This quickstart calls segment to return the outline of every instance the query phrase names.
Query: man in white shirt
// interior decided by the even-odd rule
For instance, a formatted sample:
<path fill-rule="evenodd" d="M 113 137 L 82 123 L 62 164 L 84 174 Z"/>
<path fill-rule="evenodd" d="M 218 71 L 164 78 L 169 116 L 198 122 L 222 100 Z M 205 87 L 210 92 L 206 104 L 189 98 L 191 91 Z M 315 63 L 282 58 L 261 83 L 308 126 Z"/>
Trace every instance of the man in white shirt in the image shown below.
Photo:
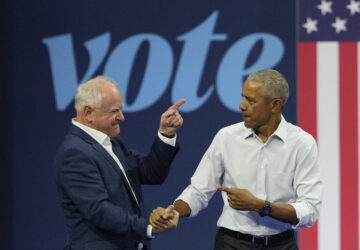
<path fill-rule="evenodd" d="M 179 101 L 162 114 L 160 121 L 160 128 L 149 153 L 144 155 L 130 149 L 119 137 L 120 129 L 120 122 L 125 120 L 122 110 L 124 104 L 121 92 L 110 78 L 104 76 L 100 76 L 79 85 L 75 98 L 75 107 L 78 115 L 72 121 L 69 131 L 59 149 L 55 159 L 55 178 L 67 223 L 68 233 L 66 249 L 78 250 L 89 249 L 134 250 L 150 248 L 150 239 L 157 234 L 175 227 L 178 219 L 178 214 L 170 205 L 166 212 L 171 214 L 172 220 L 161 229 L 152 227 L 145 216 L 144 207 L 141 189 L 141 184 L 161 184 L 168 175 L 171 163 L 180 148 L 176 142 L 176 132 L 181 126 L 184 121 L 177 110 L 186 100 Z"/>
<path fill-rule="evenodd" d="M 243 249 L 298 249 L 294 235 L 294 230 L 312 226 L 318 218 L 321 205 L 322 187 L 317 147 L 314 138 L 300 128 L 287 122 L 282 115 L 282 109 L 289 97 L 289 88 L 286 80 L 278 71 L 268 69 L 256 72 L 250 75 L 244 83 L 242 93 L 243 98 L 239 106 L 244 121 L 221 129 L 214 138 L 191 179 L 191 183 L 176 200 L 175 207 L 181 217 L 188 216 L 194 216 L 201 210 L 207 207 L 209 201 L 217 189 L 221 190 L 224 203 L 223 211 L 217 223 L 219 229 L 215 242 L 215 250 Z M 160 228 L 165 226 L 164 209 L 159 208 L 151 214 L 150 221 Z"/>

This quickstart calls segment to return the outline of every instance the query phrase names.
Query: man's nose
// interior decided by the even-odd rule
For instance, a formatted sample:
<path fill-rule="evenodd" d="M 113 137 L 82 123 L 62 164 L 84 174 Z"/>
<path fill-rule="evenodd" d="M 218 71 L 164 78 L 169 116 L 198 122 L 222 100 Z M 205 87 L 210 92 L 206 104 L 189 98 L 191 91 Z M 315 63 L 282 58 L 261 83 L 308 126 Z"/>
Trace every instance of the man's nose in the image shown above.
<path fill-rule="evenodd" d="M 118 120 L 123 121 L 125 120 L 125 117 L 122 111 L 119 111 L 117 118 Z"/>
<path fill-rule="evenodd" d="M 243 99 L 239 105 L 239 109 L 242 111 L 244 111 L 246 108 L 246 104 L 245 106 L 244 101 Z"/>

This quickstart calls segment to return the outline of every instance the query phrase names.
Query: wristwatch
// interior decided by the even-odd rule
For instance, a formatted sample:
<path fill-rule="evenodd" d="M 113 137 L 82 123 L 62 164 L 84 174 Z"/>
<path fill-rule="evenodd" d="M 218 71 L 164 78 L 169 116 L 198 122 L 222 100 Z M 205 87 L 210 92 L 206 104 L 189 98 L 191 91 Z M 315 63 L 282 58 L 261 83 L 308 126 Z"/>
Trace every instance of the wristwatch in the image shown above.
<path fill-rule="evenodd" d="M 270 202 L 266 200 L 265 203 L 263 210 L 258 214 L 261 214 L 259 215 L 263 217 L 265 216 L 269 216 L 271 212 L 272 209 L 271 204 Z"/>

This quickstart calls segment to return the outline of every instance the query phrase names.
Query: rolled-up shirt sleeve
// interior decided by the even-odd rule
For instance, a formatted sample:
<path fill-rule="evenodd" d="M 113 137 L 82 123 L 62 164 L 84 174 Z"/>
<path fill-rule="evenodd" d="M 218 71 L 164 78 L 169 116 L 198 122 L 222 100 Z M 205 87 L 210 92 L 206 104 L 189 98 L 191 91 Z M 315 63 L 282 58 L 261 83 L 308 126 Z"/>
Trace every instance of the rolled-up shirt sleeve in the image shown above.
<path fill-rule="evenodd" d="M 290 204 L 294 207 L 299 223 L 293 226 L 294 229 L 298 229 L 306 227 L 310 227 L 314 225 L 319 216 L 322 202 L 323 187 L 321 179 L 320 166 L 319 161 L 318 152 L 315 140 L 309 145 L 303 148 L 303 150 L 299 152 L 298 163 L 295 173 L 294 180 L 294 188 L 297 195 L 296 201 Z"/>
<path fill-rule="evenodd" d="M 207 207 L 208 203 L 208 202 L 210 198 L 205 195 L 195 187 L 190 184 L 182 193 L 179 197 L 176 198 L 176 200 L 182 200 L 188 204 L 191 210 L 190 218 L 191 217 L 196 216 L 201 210 Z"/>

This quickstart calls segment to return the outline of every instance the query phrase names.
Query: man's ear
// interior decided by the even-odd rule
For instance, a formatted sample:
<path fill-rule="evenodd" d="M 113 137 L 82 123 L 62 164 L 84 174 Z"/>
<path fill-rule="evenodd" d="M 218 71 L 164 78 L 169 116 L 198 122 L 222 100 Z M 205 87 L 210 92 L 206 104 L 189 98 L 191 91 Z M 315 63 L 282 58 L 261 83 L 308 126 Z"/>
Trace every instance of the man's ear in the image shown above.
<path fill-rule="evenodd" d="M 87 122 L 90 123 L 94 122 L 93 121 L 93 113 L 94 109 L 91 107 L 87 105 L 85 105 L 83 109 L 83 113 Z"/>
<path fill-rule="evenodd" d="M 271 103 L 272 107 L 272 111 L 275 113 L 281 111 L 282 107 L 283 107 L 283 103 L 281 99 L 277 98 L 276 98 L 272 100 Z"/>

